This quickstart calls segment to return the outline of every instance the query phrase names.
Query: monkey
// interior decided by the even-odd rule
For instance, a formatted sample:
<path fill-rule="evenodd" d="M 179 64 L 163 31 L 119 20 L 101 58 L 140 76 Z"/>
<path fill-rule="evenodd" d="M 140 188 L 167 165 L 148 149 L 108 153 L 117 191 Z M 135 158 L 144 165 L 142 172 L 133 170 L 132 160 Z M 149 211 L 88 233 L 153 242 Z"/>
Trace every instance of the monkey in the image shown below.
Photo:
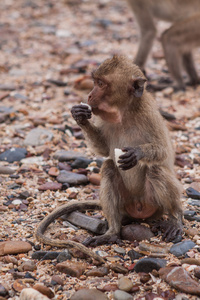
<path fill-rule="evenodd" d="M 88 105 L 79 104 L 72 107 L 71 111 L 72 116 L 83 131 L 86 139 L 94 152 L 106 158 L 101 168 L 101 179 L 99 196 L 100 201 L 97 207 L 101 207 L 108 222 L 108 229 L 105 234 L 87 239 L 83 245 L 94 246 L 104 243 L 115 242 L 120 236 L 120 232 L 123 220 L 130 217 L 134 220 L 158 220 L 166 215 L 168 219 L 163 222 L 162 218 L 158 224 L 163 231 L 163 238 L 167 241 L 172 241 L 182 236 L 182 209 L 180 199 L 181 188 L 174 172 L 174 153 L 167 129 L 159 112 L 155 100 L 146 89 L 146 79 L 140 68 L 125 56 L 114 55 L 103 62 L 92 74 L 94 86 L 88 97 Z M 59 208 L 44 219 L 37 229 L 36 237 L 42 242 L 54 245 L 71 245 L 68 241 L 53 242 L 48 240 L 43 235 L 47 227 L 55 218 L 72 211 L 74 204 L 70 203 Z M 117 167 L 114 153 L 116 148 L 122 149 L 123 154 L 119 156 Z M 77 200 L 76 208 L 85 209 L 84 204 Z"/>
<path fill-rule="evenodd" d="M 156 30 L 155 19 L 163 20 L 172 23 L 171 27 L 164 31 L 161 37 L 161 41 L 163 48 L 166 61 L 169 71 L 176 82 L 176 90 L 185 90 L 185 83 L 183 79 L 181 71 L 182 67 L 186 72 L 190 80 L 189 84 L 194 86 L 200 83 L 193 59 L 192 50 L 200 46 L 200 1 L 198 0 L 127 0 L 134 14 L 140 30 L 140 42 L 134 62 L 143 70 L 149 53 L 152 47 L 156 34 Z"/>

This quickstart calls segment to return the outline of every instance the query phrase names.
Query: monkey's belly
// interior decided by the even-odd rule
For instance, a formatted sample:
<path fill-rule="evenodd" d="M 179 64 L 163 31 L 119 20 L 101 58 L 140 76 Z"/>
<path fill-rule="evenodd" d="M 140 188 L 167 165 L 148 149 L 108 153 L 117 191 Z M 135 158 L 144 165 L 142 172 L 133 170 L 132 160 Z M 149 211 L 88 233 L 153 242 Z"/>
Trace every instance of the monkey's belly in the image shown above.
<path fill-rule="evenodd" d="M 136 219 L 146 219 L 150 217 L 157 211 L 158 207 L 157 207 L 151 203 L 142 203 L 134 201 L 133 203 L 129 203 L 125 205 L 125 209 L 130 216 Z"/>

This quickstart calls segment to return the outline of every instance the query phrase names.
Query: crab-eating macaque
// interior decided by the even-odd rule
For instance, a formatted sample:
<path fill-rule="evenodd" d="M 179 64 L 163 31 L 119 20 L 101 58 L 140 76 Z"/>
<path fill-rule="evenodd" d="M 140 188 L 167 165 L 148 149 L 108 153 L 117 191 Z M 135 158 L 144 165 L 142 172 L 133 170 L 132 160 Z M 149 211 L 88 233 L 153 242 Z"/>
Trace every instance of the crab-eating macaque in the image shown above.
<path fill-rule="evenodd" d="M 115 56 L 101 64 L 92 74 L 94 86 L 88 97 L 88 105 L 82 104 L 73 106 L 71 111 L 73 117 L 84 132 L 95 153 L 108 158 L 103 164 L 101 172 L 100 201 L 72 201 L 57 208 L 43 219 L 36 231 L 36 238 L 42 243 L 57 247 L 76 248 L 102 263 L 104 259 L 83 245 L 74 241 L 53 239 L 44 235 L 47 228 L 55 219 L 72 212 L 76 210 L 103 209 L 104 214 L 107 219 L 109 227 L 108 231 L 103 235 L 87 239 L 84 244 L 93 246 L 104 243 L 117 241 L 120 236 L 120 231 L 123 219 L 142 220 L 156 220 L 167 214 L 166 219 L 156 223 L 156 227 L 164 231 L 163 238 L 167 241 L 180 240 L 182 232 L 182 210 L 180 202 L 180 186 L 173 169 L 174 163 L 174 154 L 165 123 L 157 108 L 156 102 L 146 90 L 145 85 L 146 80 L 140 69 L 130 60 L 123 56 Z M 115 157 L 116 148 L 122 149 L 123 153 L 116 162 Z M 93 116 L 94 121 L 90 120 Z"/>
<path fill-rule="evenodd" d="M 155 101 L 145 88 L 146 79 L 139 67 L 126 57 L 116 55 L 112 58 L 105 60 L 92 74 L 94 86 L 88 97 L 88 103 L 92 108 L 82 104 L 73 106 L 71 111 L 73 117 L 81 128 L 95 153 L 108 158 L 102 165 L 101 174 L 100 201 L 104 214 L 108 221 L 109 229 L 104 235 L 92 238 L 89 242 L 93 246 L 109 240 L 114 236 L 119 237 L 123 218 L 130 217 L 134 219 L 140 219 L 155 220 L 167 214 L 168 219 L 160 223 L 165 231 L 163 236 L 166 241 L 171 241 L 177 238 L 181 239 L 182 229 L 182 210 L 180 200 L 180 185 L 174 173 L 174 153 L 167 129 L 162 117 L 159 112 Z M 122 149 L 123 154 L 119 156 L 118 165 L 115 161 L 115 148 Z M 94 117 L 93 123 L 90 119 L 93 113 Z"/>
<path fill-rule="evenodd" d="M 176 82 L 178 89 L 185 89 L 185 85 L 181 71 L 183 67 L 189 77 L 191 86 L 200 83 L 195 67 L 192 54 L 192 50 L 200 46 L 200 0 L 127 0 L 132 9 L 139 27 L 141 36 L 140 39 L 140 43 L 134 63 L 144 70 L 145 63 L 153 44 L 154 39 L 156 35 L 156 30 L 155 19 L 167 21 L 172 23 L 171 27 L 164 32 L 161 37 L 161 40 L 168 68 Z"/>

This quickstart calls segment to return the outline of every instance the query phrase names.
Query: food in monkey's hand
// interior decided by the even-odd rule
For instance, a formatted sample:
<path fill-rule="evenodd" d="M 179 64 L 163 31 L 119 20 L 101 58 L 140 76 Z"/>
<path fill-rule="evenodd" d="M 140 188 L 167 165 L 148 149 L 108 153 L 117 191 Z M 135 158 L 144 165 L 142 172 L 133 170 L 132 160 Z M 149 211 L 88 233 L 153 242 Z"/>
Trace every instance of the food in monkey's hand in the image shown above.
<path fill-rule="evenodd" d="M 92 110 L 91 106 L 89 104 L 82 102 L 79 104 L 87 106 L 90 111 Z"/>
<path fill-rule="evenodd" d="M 119 157 L 125 153 L 125 152 L 118 148 L 116 148 L 114 149 L 115 157 L 115 161 L 118 168 L 119 166 L 120 165 L 118 161 L 119 161 Z"/>

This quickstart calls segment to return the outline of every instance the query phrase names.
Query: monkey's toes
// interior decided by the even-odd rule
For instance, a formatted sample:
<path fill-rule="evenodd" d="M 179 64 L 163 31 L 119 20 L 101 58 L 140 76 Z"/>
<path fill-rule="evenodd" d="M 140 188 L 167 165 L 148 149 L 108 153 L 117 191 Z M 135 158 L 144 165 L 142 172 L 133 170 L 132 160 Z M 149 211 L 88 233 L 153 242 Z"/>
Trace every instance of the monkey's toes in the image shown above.
<path fill-rule="evenodd" d="M 120 240 L 118 235 L 101 235 L 103 236 L 90 237 L 86 239 L 83 243 L 86 247 L 88 246 L 95 247 L 100 245 L 107 244 L 119 243 L 122 240 Z"/>

